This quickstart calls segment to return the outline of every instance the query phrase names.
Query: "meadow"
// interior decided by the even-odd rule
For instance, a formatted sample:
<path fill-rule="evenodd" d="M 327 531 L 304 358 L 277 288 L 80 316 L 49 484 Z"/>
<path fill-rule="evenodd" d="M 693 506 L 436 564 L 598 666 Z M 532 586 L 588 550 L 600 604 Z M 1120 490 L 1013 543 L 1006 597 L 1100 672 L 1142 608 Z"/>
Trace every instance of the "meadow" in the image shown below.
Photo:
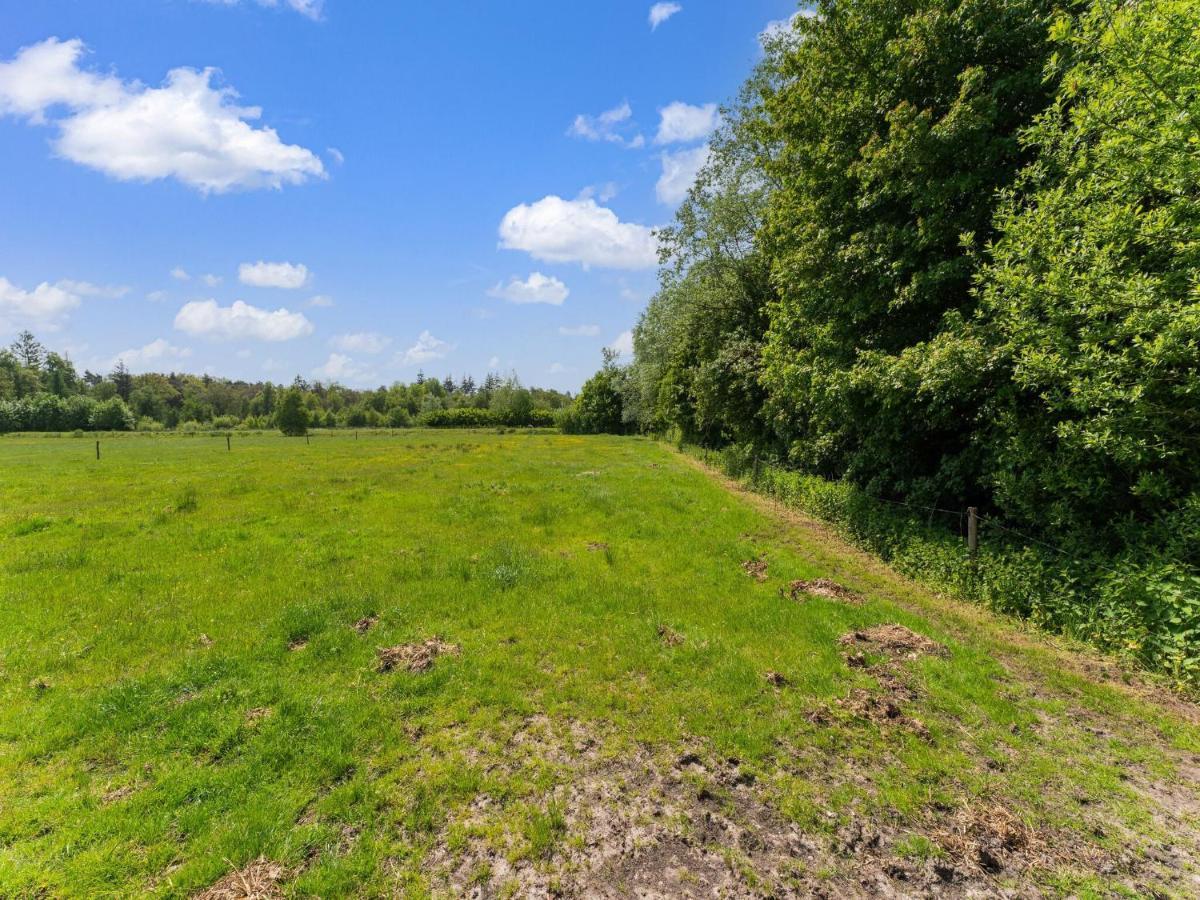
<path fill-rule="evenodd" d="M 1194 896 L 1200 893 L 1200 721 L 1193 706 L 1086 650 L 918 587 L 812 522 L 745 493 L 665 445 L 648 439 L 521 432 L 321 432 L 308 441 L 271 434 L 224 437 L 127 436 L 95 437 L 0 437 L 0 897 L 205 896 L 816 896 L 953 895 Z"/>

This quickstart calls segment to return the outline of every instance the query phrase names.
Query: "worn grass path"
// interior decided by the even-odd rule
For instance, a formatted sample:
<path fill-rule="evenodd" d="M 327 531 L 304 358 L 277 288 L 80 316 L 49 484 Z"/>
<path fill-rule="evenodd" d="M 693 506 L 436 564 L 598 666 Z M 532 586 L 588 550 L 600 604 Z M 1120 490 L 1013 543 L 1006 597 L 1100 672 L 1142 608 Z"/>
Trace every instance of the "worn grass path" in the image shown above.
<path fill-rule="evenodd" d="M 1198 895 L 1200 732 L 1192 707 L 1122 674 L 1113 664 L 920 589 L 808 521 L 735 490 L 661 444 L 635 439 L 412 431 L 288 440 L 274 435 L 223 437 L 106 438 L 99 462 L 88 439 L 0 438 L 0 897 L 241 896 L 252 886 L 266 896 L 725 896 Z M 824 577 L 856 593 L 861 604 L 791 586 Z M 378 648 L 442 641 L 400 653 L 393 671 L 379 672 Z"/>

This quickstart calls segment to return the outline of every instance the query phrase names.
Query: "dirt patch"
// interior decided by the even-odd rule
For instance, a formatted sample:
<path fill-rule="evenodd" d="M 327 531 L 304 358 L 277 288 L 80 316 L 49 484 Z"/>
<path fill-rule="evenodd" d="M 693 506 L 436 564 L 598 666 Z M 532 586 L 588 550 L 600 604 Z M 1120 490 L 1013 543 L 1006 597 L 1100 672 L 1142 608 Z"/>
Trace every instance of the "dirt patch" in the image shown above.
<path fill-rule="evenodd" d="M 659 625 L 657 631 L 658 635 L 665 646 L 670 647 L 679 646 L 685 642 L 685 637 L 679 632 L 667 625 Z"/>
<path fill-rule="evenodd" d="M 129 797 L 135 792 L 135 788 L 129 784 L 105 793 L 101 799 L 104 805 L 109 805 L 120 801 Z"/>
<path fill-rule="evenodd" d="M 956 864 L 992 874 L 1014 870 L 1023 871 L 1036 861 L 1044 861 L 1048 845 L 1044 838 L 1005 807 L 997 804 L 970 806 L 959 811 L 948 824 L 938 829 L 932 836 Z"/>
<path fill-rule="evenodd" d="M 284 896 L 279 884 L 286 876 L 286 870 L 278 864 L 261 857 L 239 870 L 231 873 L 195 896 L 194 900 L 275 900 Z"/>
<path fill-rule="evenodd" d="M 768 670 L 763 676 L 766 682 L 771 686 L 777 688 L 781 688 L 786 686 L 790 683 L 788 678 L 782 674 L 772 670 Z"/>
<path fill-rule="evenodd" d="M 856 647 L 871 650 L 881 650 L 890 654 L 912 659 L 922 655 L 933 655 L 944 656 L 949 655 L 944 646 L 899 624 L 885 624 L 848 633 L 840 638 L 839 643 L 845 647 Z"/>
<path fill-rule="evenodd" d="M 587 550 L 591 552 L 602 552 L 609 549 L 609 545 L 604 542 L 588 542 L 587 546 Z"/>
<path fill-rule="evenodd" d="M 354 623 L 352 627 L 355 632 L 361 635 L 365 634 L 373 628 L 379 621 L 378 615 L 370 615 L 360 619 Z"/>
<path fill-rule="evenodd" d="M 388 648 L 378 648 L 379 662 L 378 671 L 384 673 L 400 669 L 415 673 L 424 672 L 430 669 L 438 657 L 444 655 L 458 656 L 461 650 L 458 645 L 447 643 L 437 636 L 421 642 L 399 645 Z"/>
<path fill-rule="evenodd" d="M 198 641 L 201 646 L 207 648 L 214 645 L 214 641 L 206 634 L 203 633 L 198 636 Z"/>
<path fill-rule="evenodd" d="M 829 579 L 822 578 L 809 581 L 801 580 L 791 581 L 785 588 L 781 588 L 781 594 L 794 601 L 802 599 L 806 596 L 815 596 L 833 600 L 850 605 L 859 606 L 865 602 L 865 598 L 860 594 Z"/>
<path fill-rule="evenodd" d="M 765 582 L 768 577 L 768 561 L 763 557 L 756 557 L 742 562 L 741 567 L 744 573 L 760 583 Z"/>
<path fill-rule="evenodd" d="M 267 707 L 260 707 L 248 710 L 244 718 L 245 723 L 253 728 L 257 724 L 273 715 L 272 709 Z"/>
<path fill-rule="evenodd" d="M 576 722 L 555 725 L 541 716 L 525 721 L 506 746 L 500 767 L 489 766 L 490 776 L 503 774 L 520 781 L 546 761 L 562 767 L 566 780 L 538 799 L 542 811 L 553 810 L 560 827 L 556 841 L 532 854 L 513 822 L 512 809 L 502 795 L 479 794 L 440 836 L 426 863 L 436 896 L 486 898 L 498 896 L 620 898 L 726 897 L 811 896 L 801 885 L 823 861 L 819 845 L 777 814 L 761 797 L 752 774 L 741 771 L 736 760 L 712 761 L 700 751 L 665 759 L 640 746 L 612 756 L 602 752 L 598 738 Z"/>
<path fill-rule="evenodd" d="M 298 638 L 288 643 L 288 650 L 291 652 L 295 652 L 306 649 L 310 641 L 306 638 Z"/>

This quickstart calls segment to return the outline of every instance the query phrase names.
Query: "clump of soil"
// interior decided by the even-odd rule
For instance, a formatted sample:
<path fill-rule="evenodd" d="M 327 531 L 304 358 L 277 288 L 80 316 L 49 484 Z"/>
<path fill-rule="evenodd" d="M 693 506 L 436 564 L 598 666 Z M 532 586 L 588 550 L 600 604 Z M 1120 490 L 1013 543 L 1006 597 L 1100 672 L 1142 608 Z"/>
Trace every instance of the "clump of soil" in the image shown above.
<path fill-rule="evenodd" d="M 305 637 L 300 637 L 289 642 L 288 649 L 290 652 L 294 652 L 302 650 L 308 646 L 309 640 Z"/>
<path fill-rule="evenodd" d="M 273 713 L 272 709 L 267 707 L 259 707 L 248 710 L 245 716 L 245 721 L 247 725 L 254 726 L 263 720 L 270 717 Z"/>
<path fill-rule="evenodd" d="M 1023 869 L 1028 858 L 1037 856 L 1044 848 L 1044 843 L 1039 834 L 1027 825 L 1004 806 L 993 804 L 967 807 L 959 811 L 950 822 L 935 832 L 933 837 L 957 864 L 970 867 L 992 874 L 1016 867 Z"/>
<path fill-rule="evenodd" d="M 874 650 L 881 650 L 893 655 L 915 658 L 923 654 L 945 656 L 947 652 L 944 646 L 899 624 L 885 624 L 848 633 L 840 638 L 839 643 L 845 647 L 856 647 Z"/>
<path fill-rule="evenodd" d="M 604 542 L 588 542 L 587 546 L 587 550 L 593 552 L 601 552 L 609 549 L 609 545 Z"/>
<path fill-rule="evenodd" d="M 258 859 L 239 870 L 230 873 L 196 896 L 195 900 L 275 900 L 284 896 L 278 884 L 286 877 L 286 870 L 281 866 L 263 857 Z"/>
<path fill-rule="evenodd" d="M 756 581 L 761 583 L 767 581 L 768 561 L 763 557 L 758 557 L 746 560 L 741 563 L 742 570 Z"/>
<path fill-rule="evenodd" d="M 773 687 L 780 688 L 787 686 L 790 682 L 785 675 L 775 671 L 770 670 L 764 673 L 764 678 L 768 684 Z"/>
<path fill-rule="evenodd" d="M 679 632 L 669 626 L 664 624 L 658 626 L 657 632 L 664 645 L 668 647 L 673 647 L 681 645 L 685 642 L 685 637 Z"/>
<path fill-rule="evenodd" d="M 447 643 L 437 636 L 421 642 L 398 645 L 391 648 L 378 648 L 379 663 L 378 671 L 384 673 L 399 669 L 417 673 L 429 670 L 440 655 L 458 656 L 461 650 L 458 645 Z"/>
<path fill-rule="evenodd" d="M 209 647 L 213 646 L 214 642 L 207 634 L 203 633 L 199 635 L 198 641 L 202 647 Z"/>
<path fill-rule="evenodd" d="M 809 581 L 803 580 L 792 580 L 785 588 L 781 588 L 781 594 L 792 600 L 800 600 L 806 596 L 815 596 L 835 600 L 849 605 L 858 606 L 864 603 L 865 599 L 862 595 L 829 579 L 821 578 Z"/>
<path fill-rule="evenodd" d="M 369 615 L 360 619 L 352 626 L 354 631 L 361 635 L 366 633 L 372 629 L 379 621 L 378 615 Z"/>
<path fill-rule="evenodd" d="M 133 786 L 127 785 L 108 792 L 101 797 L 103 805 L 109 805 L 120 801 L 132 795 L 135 790 Z"/>

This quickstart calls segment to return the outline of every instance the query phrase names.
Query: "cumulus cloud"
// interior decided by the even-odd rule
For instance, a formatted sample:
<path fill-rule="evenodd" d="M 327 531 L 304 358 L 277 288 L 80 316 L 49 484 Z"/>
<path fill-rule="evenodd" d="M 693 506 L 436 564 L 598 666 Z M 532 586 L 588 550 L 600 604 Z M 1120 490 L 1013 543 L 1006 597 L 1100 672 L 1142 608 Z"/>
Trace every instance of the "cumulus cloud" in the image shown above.
<path fill-rule="evenodd" d="M 10 320 L 34 322 L 46 325 L 52 325 L 80 305 L 81 295 L 68 289 L 63 281 L 53 285 L 45 281 L 31 290 L 23 289 L 0 276 L 0 321 Z"/>
<path fill-rule="evenodd" d="M 336 352 L 331 354 L 325 363 L 313 370 L 315 375 L 331 381 L 356 379 L 363 374 L 363 370 L 349 356 Z"/>
<path fill-rule="evenodd" d="M 203 276 L 201 279 L 204 284 L 209 287 L 217 287 L 223 282 L 223 278 L 211 273 Z"/>
<path fill-rule="evenodd" d="M 811 18 L 817 15 L 815 8 L 807 7 L 801 9 L 788 18 L 770 21 L 759 34 L 759 41 L 765 46 L 791 36 L 796 22 L 801 18 Z"/>
<path fill-rule="evenodd" d="M 566 336 L 580 336 L 593 337 L 599 334 L 599 326 L 592 324 L 586 324 L 577 326 L 560 326 L 558 330 L 559 334 Z"/>
<path fill-rule="evenodd" d="M 689 150 L 685 150 L 674 153 L 666 152 L 661 153 L 662 174 L 656 183 L 656 196 L 661 203 L 675 205 L 681 202 L 694 182 L 699 172 L 709 158 L 709 149 L 706 145 Z"/>
<path fill-rule="evenodd" d="M 180 281 L 188 281 L 191 277 L 189 273 L 181 267 L 177 266 L 171 270 L 170 275 L 173 279 Z"/>
<path fill-rule="evenodd" d="M 262 117 L 261 108 L 237 105 L 237 91 L 227 86 L 213 86 L 217 69 L 173 68 L 159 88 L 81 69 L 79 63 L 86 49 L 81 39 L 62 41 L 55 37 L 21 49 L 12 60 L 0 63 L 0 114 L 21 116 L 36 124 L 52 124 L 59 130 L 52 147 L 59 156 L 124 181 L 151 181 L 172 178 L 208 194 L 241 189 L 277 188 L 326 176 L 320 158 L 303 147 L 283 143 L 274 129 L 250 124 Z"/>
<path fill-rule="evenodd" d="M 140 372 L 149 370 L 168 362 L 178 361 L 189 358 L 193 352 L 189 349 L 173 345 L 161 338 L 141 347 L 124 351 L 113 358 L 108 367 L 114 367 L 119 361 L 132 371 Z"/>
<path fill-rule="evenodd" d="M 689 142 L 705 138 L 717 127 L 719 116 L 718 107 L 714 102 L 696 106 L 679 101 L 675 101 L 659 110 L 660 122 L 654 143 L 661 145 L 671 143 Z"/>
<path fill-rule="evenodd" d="M 118 285 L 98 285 L 85 281 L 79 281 L 66 279 L 58 281 L 57 286 L 66 291 L 82 297 L 92 297 L 110 299 L 120 299 L 129 293 L 129 287 Z"/>
<path fill-rule="evenodd" d="M 632 120 L 632 108 L 627 101 L 618 106 L 594 116 L 585 114 L 578 114 L 567 131 L 568 136 L 580 138 L 591 141 L 604 141 L 618 144 L 631 149 L 635 149 L 644 146 L 644 138 L 636 129 L 636 125 Z"/>
<path fill-rule="evenodd" d="M 281 0 L 254 0 L 260 6 L 271 8 L 285 7 L 315 21 L 321 18 L 324 0 Z M 238 4 L 241 0 L 208 0 L 206 1 L 218 5 L 233 6 Z"/>
<path fill-rule="evenodd" d="M 576 262 L 583 265 L 622 269 L 644 269 L 657 265 L 657 245 L 651 229 L 641 225 L 621 222 L 615 213 L 590 199 L 565 200 L 557 196 L 551 195 L 531 204 L 522 204 L 512 209 L 504 216 L 499 229 L 501 248 L 526 251 L 537 260 L 558 263 Z"/>
<path fill-rule="evenodd" d="M 633 355 L 634 351 L 633 335 L 631 330 L 626 330 L 617 336 L 617 338 L 609 345 L 609 349 L 616 351 L 620 357 L 629 357 Z"/>
<path fill-rule="evenodd" d="M 504 299 L 515 304 L 540 304 L 561 305 L 569 295 L 569 290 L 565 284 L 557 278 L 533 271 L 525 281 L 513 276 L 507 284 L 499 283 L 488 291 L 489 296 Z"/>
<path fill-rule="evenodd" d="M 648 16 L 648 20 L 652 31 L 674 15 L 682 11 L 682 5 L 676 2 L 657 2 L 650 7 Z"/>
<path fill-rule="evenodd" d="M 338 350 L 346 352 L 360 352 L 375 354 L 383 351 L 391 343 L 391 339 L 381 334 L 374 332 L 361 332 L 344 334 L 336 336 L 331 340 L 331 344 Z"/>
<path fill-rule="evenodd" d="M 260 261 L 256 263 L 244 263 L 239 266 L 238 280 L 247 286 L 287 289 L 301 289 L 309 283 L 310 275 L 306 266 L 302 264 L 293 264 L 285 262 L 268 262 Z"/>
<path fill-rule="evenodd" d="M 239 300 L 229 307 L 221 307 L 214 299 L 189 302 L 182 307 L 175 318 L 174 328 L 193 335 L 218 339 L 237 340 L 246 339 L 277 342 L 290 340 L 312 334 L 313 327 L 303 314 L 290 312 L 286 308 L 270 311 L 253 306 Z"/>
<path fill-rule="evenodd" d="M 454 345 L 434 337 L 428 330 L 423 330 L 416 343 L 399 356 L 400 364 L 408 366 L 415 365 L 437 359 L 443 358 L 454 349 Z"/>

